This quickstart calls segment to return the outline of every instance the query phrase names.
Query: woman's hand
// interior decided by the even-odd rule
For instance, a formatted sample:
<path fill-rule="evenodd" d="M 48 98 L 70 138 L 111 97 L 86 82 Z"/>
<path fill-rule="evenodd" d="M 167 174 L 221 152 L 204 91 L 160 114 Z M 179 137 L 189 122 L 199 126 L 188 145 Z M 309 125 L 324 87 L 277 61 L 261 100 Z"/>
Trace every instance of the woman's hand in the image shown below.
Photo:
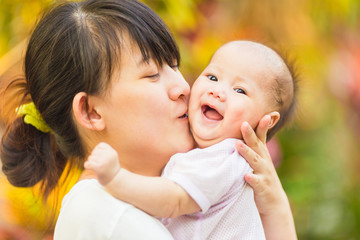
<path fill-rule="evenodd" d="M 241 127 L 242 136 L 244 141 L 239 140 L 236 146 L 238 151 L 247 161 L 254 171 L 245 175 L 245 181 L 253 188 L 255 201 L 265 230 L 266 239 L 297 239 L 292 215 L 288 199 L 284 190 L 283 189 L 270 155 L 266 145 L 266 136 L 270 120 L 270 116 L 266 115 L 260 121 L 256 129 L 256 134 L 247 122 L 244 122 Z"/>
<path fill-rule="evenodd" d="M 254 171 L 253 173 L 249 173 L 245 175 L 245 180 L 254 190 L 254 195 L 256 204 L 261 215 L 270 213 L 277 210 L 278 203 L 285 200 L 284 197 L 287 199 L 284 191 L 275 169 L 270 155 L 266 145 L 266 134 L 268 130 L 268 125 L 270 121 L 269 116 L 265 116 L 260 121 L 256 130 L 256 134 L 247 122 L 243 122 L 241 129 L 244 142 L 240 141 L 237 142 L 237 148 L 239 152 L 247 161 Z"/>

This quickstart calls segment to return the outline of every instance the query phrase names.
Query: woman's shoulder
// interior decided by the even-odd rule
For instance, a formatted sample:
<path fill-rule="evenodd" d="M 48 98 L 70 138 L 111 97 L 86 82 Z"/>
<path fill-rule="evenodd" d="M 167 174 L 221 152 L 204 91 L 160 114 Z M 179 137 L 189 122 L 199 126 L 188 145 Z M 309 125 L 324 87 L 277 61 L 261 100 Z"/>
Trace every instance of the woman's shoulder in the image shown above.
<path fill-rule="evenodd" d="M 149 235 L 155 239 L 172 239 L 170 235 L 163 225 L 159 221 L 129 204 L 116 199 L 111 195 L 94 179 L 86 179 L 77 183 L 64 198 L 62 204 L 59 216 L 56 224 L 54 240 L 67 239 L 120 239 L 149 239 Z"/>
<path fill-rule="evenodd" d="M 120 201 L 116 199 L 110 194 L 106 191 L 104 187 L 95 179 L 84 179 L 75 184 L 64 198 L 62 202 L 60 212 L 65 212 L 71 209 L 71 212 L 75 211 L 80 214 L 83 209 L 89 214 L 88 209 L 92 209 L 92 212 L 101 211 L 106 212 L 107 208 L 111 208 L 112 212 L 117 211 L 126 211 L 126 209 L 134 207 L 133 206 L 124 202 Z"/>

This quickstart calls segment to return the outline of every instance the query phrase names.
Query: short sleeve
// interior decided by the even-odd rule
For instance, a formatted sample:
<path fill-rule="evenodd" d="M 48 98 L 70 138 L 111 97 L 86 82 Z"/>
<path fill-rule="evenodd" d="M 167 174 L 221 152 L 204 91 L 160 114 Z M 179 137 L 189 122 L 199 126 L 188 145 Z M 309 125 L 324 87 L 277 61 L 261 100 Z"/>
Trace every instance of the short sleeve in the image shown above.
<path fill-rule="evenodd" d="M 180 154 L 175 154 L 171 159 L 164 170 L 162 176 L 175 182 L 181 186 L 197 203 L 200 207 L 203 213 L 207 211 L 211 206 L 220 201 L 234 184 L 237 181 L 244 181 L 242 176 L 240 176 L 246 167 L 246 162 L 238 153 L 235 148 L 236 139 L 226 139 L 220 143 L 204 149 L 195 149 L 189 152 Z"/>

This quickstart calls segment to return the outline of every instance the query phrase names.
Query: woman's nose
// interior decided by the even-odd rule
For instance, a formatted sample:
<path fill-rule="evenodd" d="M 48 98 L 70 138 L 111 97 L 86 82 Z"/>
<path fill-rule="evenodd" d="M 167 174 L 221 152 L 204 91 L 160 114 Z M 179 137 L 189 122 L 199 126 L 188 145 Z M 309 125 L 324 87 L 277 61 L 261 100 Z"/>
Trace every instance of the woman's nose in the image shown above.
<path fill-rule="evenodd" d="M 170 67 L 169 66 L 168 72 L 169 90 L 168 88 L 169 98 L 174 101 L 175 101 L 179 99 L 185 99 L 185 100 L 189 97 L 190 93 L 190 87 L 178 69 L 174 69 Z"/>
<path fill-rule="evenodd" d="M 208 93 L 209 95 L 214 97 L 215 98 L 216 98 L 222 102 L 224 102 L 226 99 L 226 95 L 224 91 L 218 88 L 212 88 L 214 89 L 210 89 Z"/>

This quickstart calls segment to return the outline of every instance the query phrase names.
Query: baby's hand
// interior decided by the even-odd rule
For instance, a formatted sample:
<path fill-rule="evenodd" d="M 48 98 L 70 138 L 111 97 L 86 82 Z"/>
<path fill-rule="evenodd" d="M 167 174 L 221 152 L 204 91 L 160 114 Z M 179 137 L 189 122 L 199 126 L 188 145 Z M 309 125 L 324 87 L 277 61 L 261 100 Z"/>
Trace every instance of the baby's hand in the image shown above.
<path fill-rule="evenodd" d="M 120 164 L 118 158 L 117 153 L 109 144 L 103 143 L 99 143 L 93 150 L 88 159 L 84 164 L 85 169 L 93 171 L 96 175 L 99 181 L 103 185 L 107 185 L 115 176 L 120 169 Z"/>

